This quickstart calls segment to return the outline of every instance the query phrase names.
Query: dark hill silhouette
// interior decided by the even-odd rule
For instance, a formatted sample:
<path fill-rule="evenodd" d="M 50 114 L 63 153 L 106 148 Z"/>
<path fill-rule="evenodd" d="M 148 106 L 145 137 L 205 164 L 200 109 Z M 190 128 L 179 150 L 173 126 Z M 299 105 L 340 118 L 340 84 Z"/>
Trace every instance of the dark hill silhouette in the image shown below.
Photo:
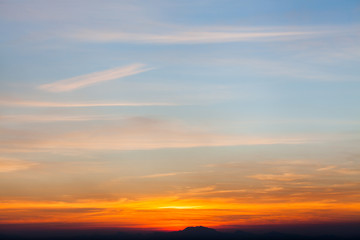
<path fill-rule="evenodd" d="M 183 230 L 178 231 L 180 232 L 187 233 L 204 234 L 213 234 L 218 232 L 214 229 L 201 226 L 197 226 L 195 227 L 188 227 Z"/>
<path fill-rule="evenodd" d="M 186 239 L 190 240 L 195 239 L 203 239 L 210 240 L 225 239 L 224 237 L 225 233 L 223 233 L 219 232 L 214 229 L 209 228 L 201 226 L 196 226 L 198 227 L 188 227 L 183 230 L 177 232 L 173 232 L 171 238 L 172 239 Z"/>
<path fill-rule="evenodd" d="M 138 233 L 131 233 L 119 232 L 110 234 L 100 233 L 92 233 L 62 236 L 52 235 L 49 232 L 35 235 L 33 234 L 22 235 L 10 234 L 2 235 L 0 232 L 0 240 L 67 240 L 354 240 L 360 238 L 354 237 L 347 237 L 329 236 L 331 235 L 313 237 L 294 234 L 288 234 L 277 232 L 271 232 L 263 234 L 258 234 L 241 231 L 237 231 L 230 233 L 221 232 L 214 229 L 201 226 L 194 227 L 188 227 L 183 230 L 171 232 Z"/>

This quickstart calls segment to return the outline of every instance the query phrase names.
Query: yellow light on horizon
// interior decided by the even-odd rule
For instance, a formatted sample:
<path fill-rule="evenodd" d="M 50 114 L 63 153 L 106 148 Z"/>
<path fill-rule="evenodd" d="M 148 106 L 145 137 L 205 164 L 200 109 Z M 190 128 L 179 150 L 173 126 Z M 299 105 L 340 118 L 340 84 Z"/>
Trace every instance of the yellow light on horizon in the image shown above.
<path fill-rule="evenodd" d="M 160 209 L 199 209 L 202 207 L 198 206 L 166 206 L 162 207 L 157 207 Z"/>

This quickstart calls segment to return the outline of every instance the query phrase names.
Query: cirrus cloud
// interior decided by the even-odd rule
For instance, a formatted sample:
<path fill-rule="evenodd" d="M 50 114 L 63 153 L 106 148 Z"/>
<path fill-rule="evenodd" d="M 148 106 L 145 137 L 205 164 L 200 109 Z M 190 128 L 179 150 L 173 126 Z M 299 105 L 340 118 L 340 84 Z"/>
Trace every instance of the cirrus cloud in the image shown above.
<path fill-rule="evenodd" d="M 8 158 L 0 158 L 0 173 L 3 172 L 11 172 L 28 169 L 29 168 L 35 165 L 38 165 L 35 163 L 26 161 L 18 159 Z"/>
<path fill-rule="evenodd" d="M 72 91 L 81 88 L 96 84 L 101 82 L 113 80 L 141 73 L 147 71 L 151 70 L 153 68 L 145 68 L 145 65 L 137 63 L 138 64 L 133 64 L 121 67 L 119 67 L 103 71 L 96 72 L 65 79 L 52 83 L 40 85 L 39 89 L 51 92 L 61 92 Z"/>

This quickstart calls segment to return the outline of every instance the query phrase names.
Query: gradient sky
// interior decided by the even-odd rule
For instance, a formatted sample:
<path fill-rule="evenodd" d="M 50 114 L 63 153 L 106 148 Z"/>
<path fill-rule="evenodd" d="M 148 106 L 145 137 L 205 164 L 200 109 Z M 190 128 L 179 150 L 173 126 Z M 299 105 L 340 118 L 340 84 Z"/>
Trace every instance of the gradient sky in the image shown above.
<path fill-rule="evenodd" d="M 51 223 L 55 224 L 74 223 L 90 226 L 106 226 L 130 228 L 180 229 L 190 225 L 203 225 L 217 228 L 248 225 L 301 223 L 359 222 L 360 216 L 360 1 L 304 0 L 225 0 L 221 1 L 209 0 L 91 1 L 0 0 L 0 207 L 0 224 Z"/>

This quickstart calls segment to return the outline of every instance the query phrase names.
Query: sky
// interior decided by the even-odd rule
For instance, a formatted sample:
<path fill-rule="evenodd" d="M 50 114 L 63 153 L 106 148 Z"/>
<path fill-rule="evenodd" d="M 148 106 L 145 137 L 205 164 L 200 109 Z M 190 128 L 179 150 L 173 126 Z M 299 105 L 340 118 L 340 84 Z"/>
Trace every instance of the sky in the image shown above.
<path fill-rule="evenodd" d="M 90 1 L 0 0 L 0 224 L 41 224 L 174 230 L 200 225 L 218 228 L 234 228 L 251 225 L 360 222 L 360 1 L 316 0 L 312 1 L 292 0 L 178 0 Z"/>

